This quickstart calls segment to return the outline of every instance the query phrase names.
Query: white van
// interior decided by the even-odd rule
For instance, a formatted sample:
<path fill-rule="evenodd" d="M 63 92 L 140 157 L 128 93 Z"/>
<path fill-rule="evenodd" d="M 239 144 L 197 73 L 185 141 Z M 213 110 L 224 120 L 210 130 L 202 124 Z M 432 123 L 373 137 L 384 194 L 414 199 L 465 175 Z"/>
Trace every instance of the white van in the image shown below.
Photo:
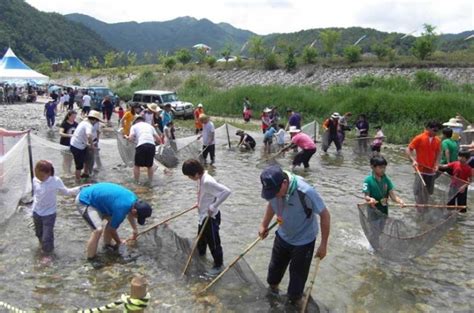
<path fill-rule="evenodd" d="M 170 91 L 150 90 L 143 90 L 139 91 L 136 91 L 133 96 L 132 103 L 142 105 L 147 105 L 151 103 L 157 103 L 162 109 L 165 104 L 170 103 L 176 117 L 188 118 L 192 118 L 193 116 L 194 107 L 192 103 L 179 101 L 179 100 L 175 92 Z"/>

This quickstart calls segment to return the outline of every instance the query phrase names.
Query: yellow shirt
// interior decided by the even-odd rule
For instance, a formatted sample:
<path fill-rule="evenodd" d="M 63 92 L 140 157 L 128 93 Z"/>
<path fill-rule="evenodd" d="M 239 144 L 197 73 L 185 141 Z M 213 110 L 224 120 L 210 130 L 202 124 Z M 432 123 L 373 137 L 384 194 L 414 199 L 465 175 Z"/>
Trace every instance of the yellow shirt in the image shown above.
<path fill-rule="evenodd" d="M 128 136 L 130 132 L 130 129 L 132 125 L 133 121 L 135 117 L 130 111 L 127 111 L 124 115 L 122 120 L 123 128 L 123 134 Z"/>

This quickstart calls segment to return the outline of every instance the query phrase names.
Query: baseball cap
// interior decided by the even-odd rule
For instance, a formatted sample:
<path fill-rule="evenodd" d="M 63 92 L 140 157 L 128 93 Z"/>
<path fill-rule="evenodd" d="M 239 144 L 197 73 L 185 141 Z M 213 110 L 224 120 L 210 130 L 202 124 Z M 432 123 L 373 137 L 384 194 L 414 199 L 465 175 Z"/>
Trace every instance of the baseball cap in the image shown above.
<path fill-rule="evenodd" d="M 142 225 L 146 224 L 145 223 L 146 218 L 150 217 L 152 213 L 152 209 L 150 205 L 146 202 L 142 200 L 137 200 L 134 206 L 137 211 L 137 220 L 138 224 Z"/>
<path fill-rule="evenodd" d="M 270 200 L 275 198 L 280 189 L 281 185 L 285 178 L 284 174 L 281 168 L 277 165 L 273 165 L 268 167 L 261 173 L 260 177 L 262 185 L 262 190 L 261 195 L 263 199 Z"/>

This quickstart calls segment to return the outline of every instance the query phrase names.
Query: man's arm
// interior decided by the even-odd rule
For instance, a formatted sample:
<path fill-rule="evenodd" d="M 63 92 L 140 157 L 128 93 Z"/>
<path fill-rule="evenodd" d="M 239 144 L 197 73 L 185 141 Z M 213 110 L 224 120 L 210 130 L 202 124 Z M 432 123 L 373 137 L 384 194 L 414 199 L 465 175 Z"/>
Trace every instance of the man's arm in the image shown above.
<path fill-rule="evenodd" d="M 107 225 L 105 229 L 105 231 L 109 232 L 111 238 L 116 242 L 116 246 L 119 246 L 122 242 L 118 234 L 117 230 L 113 228 L 109 225 L 111 223 L 107 223 Z"/>
<path fill-rule="evenodd" d="M 134 217 L 129 213 L 127 217 L 127 218 L 132 229 L 133 230 L 131 240 L 136 240 L 138 235 L 138 231 L 136 221 Z"/>
<path fill-rule="evenodd" d="M 320 215 L 321 240 L 321 241 L 320 245 L 317 250 L 316 256 L 320 258 L 321 260 L 326 256 L 327 252 L 327 246 L 330 230 L 330 214 L 326 207 L 319 215 Z"/>
<path fill-rule="evenodd" d="M 259 228 L 259 235 L 261 239 L 265 239 L 268 235 L 268 227 L 274 215 L 273 209 L 272 208 L 270 202 L 268 202 L 267 205 L 267 207 L 263 218 Z"/>
<path fill-rule="evenodd" d="M 407 157 L 412 161 L 412 166 L 417 167 L 418 165 L 418 164 L 415 159 L 415 154 L 414 154 L 412 149 L 409 147 L 407 147 L 405 152 L 406 152 Z"/>

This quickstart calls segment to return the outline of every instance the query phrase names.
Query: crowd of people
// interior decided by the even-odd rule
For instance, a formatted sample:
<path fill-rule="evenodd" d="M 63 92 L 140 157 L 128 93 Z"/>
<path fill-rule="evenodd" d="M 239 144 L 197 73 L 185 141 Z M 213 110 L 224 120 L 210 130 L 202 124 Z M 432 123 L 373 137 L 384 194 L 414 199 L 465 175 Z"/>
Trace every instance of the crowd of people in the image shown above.
<path fill-rule="evenodd" d="M 279 148 L 278 154 L 293 150 L 297 152 L 293 158 L 291 171 L 286 171 L 277 165 L 268 166 L 260 173 L 261 197 L 268 201 L 257 233 L 263 239 L 268 236 L 271 222 L 275 216 L 278 227 L 274 241 L 267 276 L 269 291 L 273 294 L 279 294 L 279 286 L 288 267 L 290 278 L 287 292 L 290 302 L 300 304 L 312 261 L 317 237 L 321 230 L 321 241 L 315 256 L 322 260 L 327 254 L 330 226 L 330 213 L 323 199 L 316 189 L 294 173 L 295 167 L 302 165 L 306 170 L 317 150 L 316 139 L 301 131 L 302 115 L 291 109 L 287 110 L 288 125 L 282 124 L 276 107 L 263 109 L 261 116 L 264 151 L 271 155 L 274 136 Z M 126 218 L 132 229 L 132 240 L 137 240 L 137 224 L 143 225 L 153 211 L 151 206 L 137 197 L 135 193 L 119 185 L 105 182 L 68 188 L 54 172 L 54 165 L 45 160 L 39 160 L 35 167 L 33 214 L 36 235 L 40 242 L 42 250 L 48 257 L 54 249 L 54 229 L 57 208 L 56 193 L 75 197 L 82 216 L 91 229 L 91 236 L 87 244 L 87 259 L 96 260 L 99 240 L 103 235 L 104 249 L 114 251 L 125 242 L 116 231 Z M 461 212 L 466 212 L 467 190 L 472 180 L 474 159 L 471 154 L 474 150 L 474 143 L 467 145 L 459 145 L 459 124 L 454 119 L 443 126 L 436 121 L 429 121 L 425 126 L 425 131 L 414 138 L 405 150 L 416 173 L 413 192 L 417 204 L 426 204 L 433 193 L 434 182 L 443 170 L 449 173 L 454 196 L 449 201 L 449 205 L 456 205 L 462 208 Z M 215 162 L 215 127 L 209 116 L 205 114 L 203 105 L 199 104 L 194 112 L 195 132 L 202 141 L 201 153 L 204 163 L 193 157 L 182 164 L 182 174 L 199 184 L 195 207 L 198 211 L 198 234 L 202 233 L 197 246 L 200 255 L 204 255 L 208 247 L 214 262 L 208 274 L 214 277 L 224 269 L 224 254 L 220 239 L 221 215 L 220 208 L 232 192 L 229 188 L 218 182 L 205 169 L 209 155 L 211 167 Z M 155 148 L 157 144 L 171 145 L 176 140 L 171 105 L 165 104 L 162 109 L 154 103 L 143 107 L 131 104 L 126 111 L 114 110 L 119 116 L 119 126 L 124 137 L 135 144 L 134 179 L 138 182 L 140 178 L 140 168 L 146 167 L 149 181 L 153 180 Z M 104 106 L 105 112 L 87 109 L 88 94 L 83 95 L 83 121 L 76 123 L 77 112 L 69 106 L 72 97 L 59 96 L 59 103 L 69 108 L 60 126 L 60 144 L 69 148 L 73 157 L 77 182 L 91 174 L 94 162 L 94 151 L 97 151 L 100 131 L 99 123 L 109 123 L 114 108 L 107 102 Z M 366 116 L 362 113 L 353 124 L 357 132 L 356 138 L 367 144 L 367 139 L 373 140 L 370 146 L 373 153 L 370 159 L 372 173 L 364 179 L 362 191 L 366 203 L 383 214 L 388 215 L 389 198 L 403 207 L 404 202 L 395 192 L 395 186 L 385 173 L 388 163 L 381 152 L 384 136 L 381 126 L 376 126 L 375 137 L 369 138 L 369 124 Z M 334 111 L 322 124 L 327 138 L 322 147 L 326 153 L 333 142 L 337 153 L 341 152 L 346 132 L 352 129 L 350 111 L 342 115 Z M 254 151 L 257 144 L 254 138 L 240 129 L 236 134 L 240 138 L 239 145 L 242 149 Z M 50 128 L 55 122 L 57 97 L 53 96 L 51 101 L 46 103 L 44 112 Z M 243 116 L 246 122 L 250 121 L 250 100 L 245 98 Z M 64 169 L 70 169 L 72 160 L 65 158 Z M 287 144 L 284 137 L 288 132 L 291 139 Z M 437 134 L 442 130 L 444 135 L 442 141 Z M 8 135 L 9 131 L 1 130 L 0 135 Z"/>

